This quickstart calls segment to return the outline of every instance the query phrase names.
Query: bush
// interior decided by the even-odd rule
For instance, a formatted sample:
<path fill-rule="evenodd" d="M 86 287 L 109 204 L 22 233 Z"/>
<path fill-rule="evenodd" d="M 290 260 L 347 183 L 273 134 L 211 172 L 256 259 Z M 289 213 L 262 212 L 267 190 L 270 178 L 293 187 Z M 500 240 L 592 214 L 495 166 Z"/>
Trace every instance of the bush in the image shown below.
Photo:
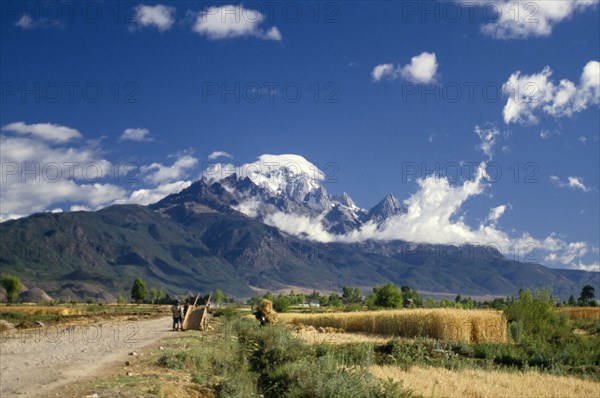
<path fill-rule="evenodd" d="M 539 340 L 548 341 L 559 338 L 562 335 L 569 333 L 567 319 L 556 312 L 554 300 L 548 290 L 537 290 L 533 292 L 526 290 L 522 290 L 519 294 L 519 299 L 509 304 L 505 310 L 509 322 L 517 322 L 521 331 L 521 338 L 530 341 L 535 341 Z"/>
<path fill-rule="evenodd" d="M 238 315 L 238 311 L 236 306 L 232 304 L 222 307 L 221 307 L 213 311 L 212 315 L 215 317 L 223 317 L 227 319 L 231 319 L 237 317 Z"/>
<path fill-rule="evenodd" d="M 7 293 L 7 299 L 8 303 L 12 303 L 16 299 L 20 292 L 22 288 L 22 284 L 20 279 L 17 276 L 7 275 L 2 277 L 1 284 L 5 289 Z"/>
<path fill-rule="evenodd" d="M 290 299 L 286 296 L 279 296 L 273 300 L 273 308 L 276 312 L 280 312 L 283 313 L 288 312 L 291 305 Z"/>
<path fill-rule="evenodd" d="M 389 283 L 379 287 L 373 288 L 373 292 L 375 296 L 374 300 L 374 304 L 377 306 L 387 308 L 397 308 L 402 307 L 403 301 L 403 295 L 400 289 L 394 284 Z"/>

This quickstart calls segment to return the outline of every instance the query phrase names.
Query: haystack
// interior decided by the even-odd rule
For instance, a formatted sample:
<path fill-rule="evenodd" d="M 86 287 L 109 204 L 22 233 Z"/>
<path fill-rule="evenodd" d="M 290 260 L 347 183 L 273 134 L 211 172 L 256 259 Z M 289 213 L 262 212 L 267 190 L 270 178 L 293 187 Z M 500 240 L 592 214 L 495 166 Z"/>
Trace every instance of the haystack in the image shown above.
<path fill-rule="evenodd" d="M 276 323 L 278 319 L 278 315 L 273 309 L 273 305 L 271 301 L 267 299 L 263 299 L 262 301 L 254 313 L 256 318 L 263 324 L 271 324 Z"/>

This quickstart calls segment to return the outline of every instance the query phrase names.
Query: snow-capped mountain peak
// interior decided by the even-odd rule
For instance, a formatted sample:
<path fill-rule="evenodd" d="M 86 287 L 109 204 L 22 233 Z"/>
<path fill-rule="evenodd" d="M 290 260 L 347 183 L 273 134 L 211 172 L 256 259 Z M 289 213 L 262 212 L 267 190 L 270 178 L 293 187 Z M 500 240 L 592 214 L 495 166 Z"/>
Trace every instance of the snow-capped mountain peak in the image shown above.
<path fill-rule="evenodd" d="M 266 222 L 287 217 L 294 222 L 305 222 L 315 225 L 332 234 L 345 234 L 351 231 L 360 230 L 365 223 L 374 223 L 379 225 L 389 218 L 407 211 L 392 193 L 368 211 L 356 205 L 349 193 L 331 196 L 323 185 L 324 175 L 315 165 L 298 155 L 261 155 L 256 162 L 240 165 L 216 164 L 205 172 L 201 181 L 171 198 L 166 198 L 162 203 L 185 202 L 193 201 L 214 207 L 225 208 L 243 213 L 250 217 Z"/>

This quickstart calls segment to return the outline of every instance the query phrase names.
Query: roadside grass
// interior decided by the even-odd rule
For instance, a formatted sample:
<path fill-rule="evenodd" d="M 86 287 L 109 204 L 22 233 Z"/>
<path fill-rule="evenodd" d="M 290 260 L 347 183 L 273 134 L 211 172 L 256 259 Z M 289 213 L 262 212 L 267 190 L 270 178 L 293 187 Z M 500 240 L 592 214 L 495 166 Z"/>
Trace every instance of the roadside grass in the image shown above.
<path fill-rule="evenodd" d="M 242 319 L 232 319 L 214 322 L 214 330 L 207 332 L 188 332 L 175 334 L 147 355 L 135 357 L 131 366 L 115 367 L 116 375 L 66 388 L 60 392 L 65 396 L 110 396 L 133 397 L 145 396 L 158 397 L 318 397 L 412 397 L 411 393 L 402 389 L 400 384 L 380 380 L 373 377 L 366 368 L 372 361 L 363 354 L 370 355 L 371 350 L 353 349 L 341 356 L 327 351 L 319 351 L 293 336 L 286 326 L 278 325 L 260 328 L 253 322 Z M 130 371 L 132 376 L 124 376 Z"/>

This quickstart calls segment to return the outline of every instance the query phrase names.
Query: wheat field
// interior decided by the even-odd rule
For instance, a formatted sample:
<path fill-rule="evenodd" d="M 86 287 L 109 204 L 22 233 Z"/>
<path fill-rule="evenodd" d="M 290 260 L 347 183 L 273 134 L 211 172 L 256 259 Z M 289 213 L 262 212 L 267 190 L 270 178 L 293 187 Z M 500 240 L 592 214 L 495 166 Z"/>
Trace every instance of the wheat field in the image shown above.
<path fill-rule="evenodd" d="M 21 313 L 27 315 L 60 315 L 64 316 L 81 315 L 84 313 L 84 309 L 75 307 L 47 306 L 23 305 L 6 305 L 4 306 L 0 306 L 0 311 L 5 312 L 17 313 Z"/>
<path fill-rule="evenodd" d="M 323 327 L 333 327 L 349 332 L 365 333 L 388 336 L 409 337 L 415 337 L 419 336 L 447 340 L 471 342 L 481 342 L 485 341 L 500 342 L 507 342 L 507 321 L 502 312 L 491 310 L 433 309 L 403 309 L 399 310 L 388 310 L 342 313 L 304 314 L 280 314 L 280 320 L 285 323 L 296 325 L 310 325 L 316 328 Z"/>
<path fill-rule="evenodd" d="M 567 308 L 562 308 L 558 311 L 567 315 L 571 319 L 600 319 L 600 307 L 569 307 Z"/>
<path fill-rule="evenodd" d="M 490 397 L 521 397 L 525 398 L 558 397 L 600 397 L 600 383 L 567 376 L 558 376 L 536 372 L 505 372 L 475 369 L 455 370 L 450 370 L 442 368 L 431 368 L 413 367 L 407 370 L 392 366 L 371 366 L 369 369 L 371 374 L 376 377 L 385 380 L 391 379 L 397 382 L 401 382 L 404 388 L 413 390 L 416 394 L 427 397 L 437 397 L 454 398 L 475 397 L 479 398 Z"/>

